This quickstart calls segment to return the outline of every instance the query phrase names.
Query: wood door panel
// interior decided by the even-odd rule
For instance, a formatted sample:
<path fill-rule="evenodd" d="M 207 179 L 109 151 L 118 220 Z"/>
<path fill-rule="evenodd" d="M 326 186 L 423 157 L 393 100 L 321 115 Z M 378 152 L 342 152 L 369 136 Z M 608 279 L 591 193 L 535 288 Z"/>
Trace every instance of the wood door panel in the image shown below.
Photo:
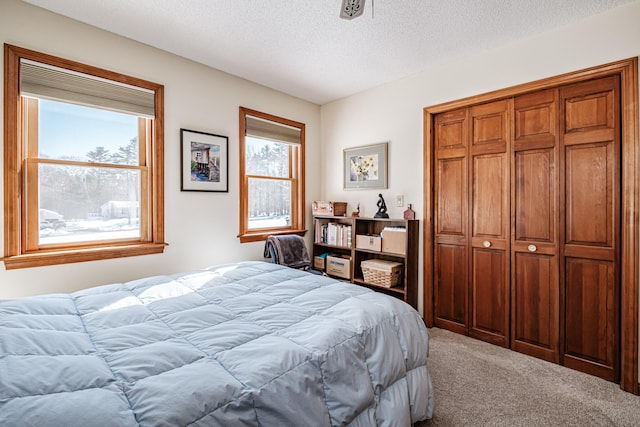
<path fill-rule="evenodd" d="M 534 240 L 544 242 L 555 242 L 556 228 L 555 216 L 556 209 L 555 156 L 555 151 L 551 149 L 540 150 L 524 151 L 516 152 L 514 165 L 515 203 L 514 211 L 515 233 L 514 237 L 515 241 L 528 240 Z"/>
<path fill-rule="evenodd" d="M 567 134 L 564 135 L 564 146 L 567 147 L 572 145 L 596 142 L 608 141 L 612 141 L 616 139 L 615 131 L 612 129 L 597 129 L 587 132 L 579 132 Z"/>
<path fill-rule="evenodd" d="M 564 357 L 566 366 L 576 368 L 606 378 L 612 381 L 616 380 L 618 365 L 618 346 L 615 340 L 618 335 L 617 323 L 618 297 L 615 275 L 615 264 L 611 262 L 586 260 L 567 258 L 565 268 L 566 272 L 565 303 L 566 304 Z"/>
<path fill-rule="evenodd" d="M 611 339 L 614 334 L 608 329 L 614 324 L 613 319 L 615 305 L 614 273 L 613 263 L 567 258 L 566 263 L 566 299 L 565 354 L 571 354 L 585 357 L 601 364 L 611 363 L 613 349 Z"/>
<path fill-rule="evenodd" d="M 552 123 L 553 112 L 551 103 L 540 107 L 522 109 L 518 111 L 517 122 L 520 126 L 517 126 L 517 130 L 516 138 L 520 138 L 530 136 L 538 136 L 546 134 L 551 134 L 553 128 Z"/>
<path fill-rule="evenodd" d="M 515 146 L 516 150 L 524 149 L 523 145 L 528 145 L 528 149 L 540 148 L 540 145 L 550 144 L 555 145 L 557 137 L 557 90 L 546 90 L 543 91 L 517 97 L 514 102 L 514 112 L 515 118 L 514 122 Z"/>
<path fill-rule="evenodd" d="M 567 100 L 565 107 L 566 114 L 565 119 L 567 133 L 578 131 L 582 131 L 589 128 L 600 127 L 605 127 L 613 125 L 612 120 L 608 113 L 611 110 L 607 107 L 610 103 L 611 92 L 605 92 L 601 93 L 593 94 L 575 99 Z"/>
<path fill-rule="evenodd" d="M 511 294 L 511 343 L 512 349 L 553 362 L 559 362 L 559 267 L 558 244 L 559 237 L 558 216 L 559 185 L 558 178 L 558 90 L 547 90 L 514 98 L 515 133 L 512 179 L 513 215 Z"/>
<path fill-rule="evenodd" d="M 504 121 L 505 114 L 502 111 L 501 113 L 488 115 L 483 117 L 474 117 L 473 130 L 474 128 L 473 143 L 476 144 L 484 144 L 499 141 L 503 141 L 507 138 L 504 138 L 503 130 L 506 129 Z"/>
<path fill-rule="evenodd" d="M 616 128 L 617 116 L 616 106 L 617 98 L 616 87 L 618 83 L 616 77 L 607 78 L 594 80 L 562 88 L 562 94 L 564 101 L 564 132 L 568 134 L 579 132 L 591 131 L 604 128 L 612 129 Z"/>
<path fill-rule="evenodd" d="M 468 254 L 468 226 L 469 218 L 468 205 L 469 201 L 468 190 L 468 109 L 464 108 L 436 116 L 434 122 L 435 141 L 434 164 L 435 169 L 434 184 L 435 200 L 434 213 L 434 277 L 434 325 L 460 333 L 468 333 Z"/>
<path fill-rule="evenodd" d="M 468 127 L 466 122 L 467 114 L 467 109 L 462 109 L 441 114 L 435 117 L 435 146 L 436 152 L 455 150 L 466 152 L 468 140 Z"/>
<path fill-rule="evenodd" d="M 509 256 L 510 206 L 510 193 L 509 189 L 510 167 L 507 154 L 510 146 L 509 101 L 503 100 L 472 107 L 470 111 L 471 135 L 472 139 L 470 149 L 470 196 L 471 214 L 470 223 L 471 260 L 470 281 L 469 332 L 471 336 L 499 345 L 508 347 L 509 339 L 509 300 L 510 264 Z"/>
<path fill-rule="evenodd" d="M 564 250 L 564 256 L 566 257 L 581 258 L 599 260 L 614 261 L 616 258 L 616 252 L 612 248 L 592 246 L 593 245 L 586 245 L 566 244 Z"/>
<path fill-rule="evenodd" d="M 472 281 L 472 296 L 473 302 L 471 312 L 470 334 L 475 337 L 508 348 L 509 326 L 509 298 L 508 271 L 506 270 L 508 263 L 505 250 L 494 250 L 473 248 L 473 263 L 474 267 Z"/>
<path fill-rule="evenodd" d="M 437 193 L 436 206 L 437 211 L 436 222 L 436 232 L 438 235 L 443 234 L 452 234 L 462 236 L 466 235 L 468 213 L 467 212 L 467 163 L 465 158 L 455 158 L 451 159 L 437 160 L 436 195 Z"/>
<path fill-rule="evenodd" d="M 566 147 L 565 152 L 565 189 L 566 229 L 565 244 L 593 245 L 613 247 L 613 229 L 615 225 L 615 209 L 613 189 L 615 154 L 612 143 L 600 143 L 596 144 L 584 144 Z"/>
<path fill-rule="evenodd" d="M 613 381 L 619 380 L 620 282 L 619 272 L 620 240 L 620 160 L 619 83 L 617 76 L 570 85 L 560 90 L 564 119 L 561 130 L 561 136 L 564 147 L 564 193 L 562 198 L 565 209 L 564 244 L 564 331 L 563 364 Z"/>
<path fill-rule="evenodd" d="M 514 271 L 515 282 L 512 288 L 512 349 L 551 361 L 558 362 L 559 317 L 558 306 L 558 287 L 557 258 L 552 256 L 516 253 L 513 267 Z"/>
<path fill-rule="evenodd" d="M 467 252 L 467 247 L 463 245 L 454 245 L 436 244 L 436 262 L 434 266 L 435 272 L 434 282 L 435 322 L 436 326 L 455 330 L 466 334 L 468 294 L 468 286 L 467 267 L 468 263 Z"/>
<path fill-rule="evenodd" d="M 471 133 L 472 138 L 471 145 L 471 155 L 493 152 L 506 152 L 509 135 L 510 125 L 509 127 L 508 101 L 504 100 L 478 106 L 472 107 L 470 111 L 471 123 L 472 128 Z"/>
<path fill-rule="evenodd" d="M 506 158 L 504 153 L 492 155 L 473 156 L 472 208 L 473 212 L 472 237 L 486 237 L 506 239 L 507 227 L 509 223 L 508 198 L 508 180 Z"/>

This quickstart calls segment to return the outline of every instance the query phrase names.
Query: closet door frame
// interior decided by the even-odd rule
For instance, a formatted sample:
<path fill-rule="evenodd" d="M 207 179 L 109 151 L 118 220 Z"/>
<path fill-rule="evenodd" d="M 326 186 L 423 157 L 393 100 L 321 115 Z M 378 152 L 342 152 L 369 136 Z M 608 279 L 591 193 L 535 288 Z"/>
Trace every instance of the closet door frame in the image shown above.
<path fill-rule="evenodd" d="M 621 87 L 621 191 L 621 298 L 620 359 L 621 389 L 636 395 L 640 394 L 638 354 L 639 330 L 639 299 L 640 213 L 640 186 L 639 182 L 640 152 L 638 129 L 639 119 L 638 94 L 638 57 L 627 59 L 569 73 L 466 98 L 424 108 L 423 150 L 424 192 L 423 279 L 424 286 L 423 314 L 426 325 L 432 328 L 434 321 L 433 298 L 434 294 L 433 283 L 433 199 L 434 195 L 433 180 L 433 139 L 433 123 L 434 115 L 451 110 L 512 97 L 527 93 L 607 76 L 619 75 Z"/>

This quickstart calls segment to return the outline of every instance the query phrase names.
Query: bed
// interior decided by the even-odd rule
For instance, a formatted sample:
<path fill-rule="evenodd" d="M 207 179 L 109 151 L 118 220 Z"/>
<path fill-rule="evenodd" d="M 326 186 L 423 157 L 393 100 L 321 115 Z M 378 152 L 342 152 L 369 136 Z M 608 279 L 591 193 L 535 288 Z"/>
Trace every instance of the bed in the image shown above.
<path fill-rule="evenodd" d="M 431 417 L 434 401 L 427 361 L 429 334 L 416 310 L 400 300 L 354 285 L 272 263 L 246 262 L 92 288 L 73 293 L 0 300 L 0 426 L 268 426 L 391 425 L 406 426 Z"/>

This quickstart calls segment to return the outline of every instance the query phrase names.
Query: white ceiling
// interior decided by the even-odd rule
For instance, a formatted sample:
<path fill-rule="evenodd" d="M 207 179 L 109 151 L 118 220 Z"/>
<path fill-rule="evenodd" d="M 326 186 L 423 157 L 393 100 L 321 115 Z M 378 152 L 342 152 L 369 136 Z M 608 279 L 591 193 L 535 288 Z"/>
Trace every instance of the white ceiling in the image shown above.
<path fill-rule="evenodd" d="M 28 0 L 24 1 L 89 24 L 124 36 L 318 104 L 323 104 L 395 80 L 423 71 L 437 64 L 474 54 L 557 28 L 636 0 L 366 0 L 364 16 L 351 20 L 339 19 L 341 0 Z"/>

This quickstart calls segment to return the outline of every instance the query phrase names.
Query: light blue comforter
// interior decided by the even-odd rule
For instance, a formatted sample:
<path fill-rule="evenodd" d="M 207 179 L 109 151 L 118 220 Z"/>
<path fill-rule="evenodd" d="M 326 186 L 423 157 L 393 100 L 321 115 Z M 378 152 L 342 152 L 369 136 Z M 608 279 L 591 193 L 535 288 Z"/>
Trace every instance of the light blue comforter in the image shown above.
<path fill-rule="evenodd" d="M 0 301 L 0 426 L 264 426 L 393 425 L 404 426 L 431 417 L 433 402 L 431 383 L 427 367 L 428 333 L 418 313 L 403 301 L 357 286 L 269 263 L 248 262 L 167 276 L 152 277 L 121 284 L 108 285 L 72 293 Z"/>

